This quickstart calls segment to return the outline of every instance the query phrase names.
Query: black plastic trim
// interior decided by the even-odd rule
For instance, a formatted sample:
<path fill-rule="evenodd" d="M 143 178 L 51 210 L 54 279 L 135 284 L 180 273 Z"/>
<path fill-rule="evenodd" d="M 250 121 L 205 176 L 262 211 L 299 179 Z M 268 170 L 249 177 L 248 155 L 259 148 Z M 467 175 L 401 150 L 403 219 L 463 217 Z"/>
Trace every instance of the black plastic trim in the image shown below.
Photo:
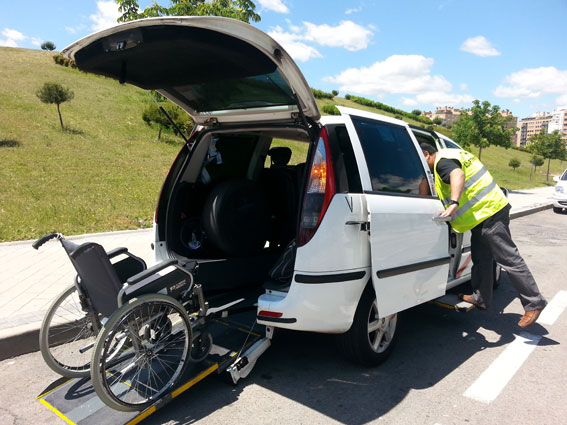
<path fill-rule="evenodd" d="M 462 247 L 462 253 L 470 252 L 472 247 L 471 245 L 467 246 Z"/>
<path fill-rule="evenodd" d="M 365 271 L 357 271 L 359 272 L 354 272 L 338 274 L 326 275 L 311 275 L 295 274 L 295 281 L 299 283 L 314 284 L 334 283 L 348 281 L 359 280 L 365 277 L 366 273 Z"/>
<path fill-rule="evenodd" d="M 450 256 L 418 263 L 411 264 L 388 269 L 382 270 L 376 272 L 377 277 L 380 279 L 386 278 L 417 271 L 450 263 Z"/>
<path fill-rule="evenodd" d="M 256 320 L 267 321 L 265 322 L 284 323 L 296 323 L 298 319 L 294 318 L 278 318 L 258 315 Z"/>
<path fill-rule="evenodd" d="M 400 193 L 396 192 L 378 191 L 374 191 L 366 190 L 365 189 L 364 194 L 379 195 L 394 196 L 401 197 L 405 197 L 421 199 L 438 199 L 440 198 L 430 195 L 420 195 L 416 194 Z"/>

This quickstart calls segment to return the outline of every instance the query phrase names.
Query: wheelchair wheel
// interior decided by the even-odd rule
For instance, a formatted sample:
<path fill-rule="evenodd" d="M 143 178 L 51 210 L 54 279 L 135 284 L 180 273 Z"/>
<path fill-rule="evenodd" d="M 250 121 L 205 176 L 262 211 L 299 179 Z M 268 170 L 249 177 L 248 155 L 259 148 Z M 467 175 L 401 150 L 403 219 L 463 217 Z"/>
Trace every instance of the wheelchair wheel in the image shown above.
<path fill-rule="evenodd" d="M 114 409 L 122 411 L 131 411 L 142 410 L 155 402 L 174 387 L 190 359 L 190 351 L 192 340 L 192 332 L 189 317 L 184 308 L 179 302 L 168 296 L 157 294 L 148 294 L 135 299 L 124 305 L 111 316 L 98 335 L 93 352 L 91 376 L 92 383 L 100 399 L 106 404 Z"/>
<path fill-rule="evenodd" d="M 72 285 L 60 294 L 51 305 L 44 318 L 40 330 L 40 350 L 46 364 L 53 370 L 59 374 L 68 377 L 84 377 L 90 374 L 90 359 L 97 332 L 100 327 L 98 321 L 93 325 L 92 318 L 94 313 L 87 313 L 82 309 L 76 287 Z"/>

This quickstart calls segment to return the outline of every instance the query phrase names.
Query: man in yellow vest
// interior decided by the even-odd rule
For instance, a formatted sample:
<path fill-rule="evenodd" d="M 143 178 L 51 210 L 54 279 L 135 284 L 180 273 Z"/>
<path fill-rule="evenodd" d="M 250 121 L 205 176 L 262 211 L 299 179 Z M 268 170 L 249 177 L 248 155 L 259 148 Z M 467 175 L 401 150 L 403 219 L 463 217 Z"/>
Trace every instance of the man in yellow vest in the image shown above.
<path fill-rule="evenodd" d="M 483 309 L 488 308 L 492 300 L 493 280 L 493 262 L 495 261 L 505 269 L 512 283 L 518 291 L 525 313 L 517 325 L 524 328 L 534 323 L 547 303 L 541 294 L 531 273 L 511 237 L 509 226 L 509 214 L 510 206 L 505 196 L 481 162 L 473 155 L 465 151 L 457 149 L 446 149 L 438 150 L 425 142 L 420 145 L 430 169 L 434 174 L 436 191 L 446 209 L 439 215 L 452 218 L 450 224 L 456 232 L 462 233 L 471 230 L 471 252 L 473 263 L 471 281 L 473 291 L 471 295 L 458 294 L 461 299 Z"/>

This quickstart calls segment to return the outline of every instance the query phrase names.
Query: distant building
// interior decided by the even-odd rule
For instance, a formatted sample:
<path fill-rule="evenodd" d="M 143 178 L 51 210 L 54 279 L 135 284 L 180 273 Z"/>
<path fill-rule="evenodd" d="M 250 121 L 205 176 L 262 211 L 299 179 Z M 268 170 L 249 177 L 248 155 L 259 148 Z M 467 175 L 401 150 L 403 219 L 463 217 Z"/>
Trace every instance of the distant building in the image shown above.
<path fill-rule="evenodd" d="M 452 126 L 455 121 L 459 120 L 462 110 L 456 108 L 450 107 L 445 106 L 444 108 L 436 108 L 436 112 L 424 112 L 423 115 L 432 120 L 439 118 L 443 121 L 441 125 L 445 127 Z"/>
<path fill-rule="evenodd" d="M 529 140 L 531 136 L 538 133 L 543 129 L 547 134 L 557 130 L 560 132 L 562 140 L 567 144 L 567 106 L 556 109 L 552 113 L 540 112 L 535 114 L 531 117 L 522 119 L 518 124 L 519 129 L 516 139 L 516 145 L 522 147 L 529 145 Z"/>
<path fill-rule="evenodd" d="M 548 132 L 551 133 L 556 130 L 560 132 L 562 136 L 562 140 L 567 144 L 567 106 L 556 109 L 552 114 L 550 121 L 548 125 Z"/>

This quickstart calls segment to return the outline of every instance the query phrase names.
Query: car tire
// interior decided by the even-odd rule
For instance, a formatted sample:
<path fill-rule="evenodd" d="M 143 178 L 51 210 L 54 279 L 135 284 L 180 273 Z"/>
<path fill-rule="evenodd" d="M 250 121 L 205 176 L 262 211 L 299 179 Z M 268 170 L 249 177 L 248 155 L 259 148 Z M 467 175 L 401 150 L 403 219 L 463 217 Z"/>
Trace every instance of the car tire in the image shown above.
<path fill-rule="evenodd" d="M 264 192 L 259 183 L 248 180 L 240 179 L 226 181 L 218 184 L 212 190 L 204 204 L 202 215 L 202 224 L 208 241 L 224 254 L 230 257 L 241 257 L 261 251 L 267 241 L 269 221 L 270 217 Z"/>
<path fill-rule="evenodd" d="M 553 212 L 559 214 L 561 214 L 563 209 L 561 208 L 560 208 L 553 206 Z"/>
<path fill-rule="evenodd" d="M 355 363 L 367 366 L 377 366 L 386 360 L 390 354 L 397 340 L 400 314 L 399 313 L 383 318 L 379 318 L 375 292 L 371 282 L 365 289 L 362 295 L 357 308 L 351 328 L 345 333 L 337 336 L 337 346 L 342 355 Z"/>

